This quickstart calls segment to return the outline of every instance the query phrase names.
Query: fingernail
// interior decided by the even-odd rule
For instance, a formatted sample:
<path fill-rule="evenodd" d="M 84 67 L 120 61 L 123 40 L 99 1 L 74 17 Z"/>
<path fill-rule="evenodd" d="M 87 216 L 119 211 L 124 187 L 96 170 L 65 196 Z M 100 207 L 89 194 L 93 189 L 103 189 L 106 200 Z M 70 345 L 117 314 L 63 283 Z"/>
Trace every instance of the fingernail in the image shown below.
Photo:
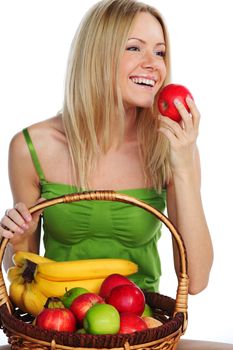
<path fill-rule="evenodd" d="M 24 223 L 20 226 L 24 229 L 28 229 L 30 227 L 25 223 Z"/>
<path fill-rule="evenodd" d="M 180 100 L 177 98 L 174 99 L 174 104 L 178 106 L 179 105 L 181 104 Z"/>
<path fill-rule="evenodd" d="M 193 102 L 192 98 L 188 95 L 186 98 L 186 102 L 191 103 Z"/>

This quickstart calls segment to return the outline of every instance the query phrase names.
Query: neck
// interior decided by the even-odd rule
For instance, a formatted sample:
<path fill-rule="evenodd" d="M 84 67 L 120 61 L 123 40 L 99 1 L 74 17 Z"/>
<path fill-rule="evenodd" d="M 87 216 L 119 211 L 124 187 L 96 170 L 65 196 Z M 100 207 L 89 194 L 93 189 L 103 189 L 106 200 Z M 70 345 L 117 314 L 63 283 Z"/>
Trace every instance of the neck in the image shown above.
<path fill-rule="evenodd" d="M 137 124 L 136 122 L 137 116 L 137 112 L 136 108 L 129 108 L 125 110 L 125 130 L 124 137 L 125 141 L 135 139 L 136 137 L 136 129 Z"/>
<path fill-rule="evenodd" d="M 133 142 L 137 141 L 137 123 L 136 118 L 137 120 L 137 112 L 136 108 L 125 108 L 125 126 L 123 140 L 122 140 L 124 144 Z M 118 141 L 118 139 L 113 137 L 112 141 L 112 145 L 111 148 L 114 148 L 119 146 Z"/>

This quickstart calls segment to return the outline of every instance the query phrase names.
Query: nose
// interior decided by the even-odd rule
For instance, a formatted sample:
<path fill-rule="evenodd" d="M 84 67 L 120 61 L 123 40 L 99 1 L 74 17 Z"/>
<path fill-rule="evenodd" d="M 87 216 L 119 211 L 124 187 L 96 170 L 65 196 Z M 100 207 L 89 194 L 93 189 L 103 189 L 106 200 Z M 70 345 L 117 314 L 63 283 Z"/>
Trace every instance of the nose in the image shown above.
<path fill-rule="evenodd" d="M 154 54 L 155 53 L 145 52 L 143 58 L 142 64 L 143 68 L 145 68 L 149 70 L 153 70 L 156 69 L 156 68 L 158 64 L 156 57 Z"/>

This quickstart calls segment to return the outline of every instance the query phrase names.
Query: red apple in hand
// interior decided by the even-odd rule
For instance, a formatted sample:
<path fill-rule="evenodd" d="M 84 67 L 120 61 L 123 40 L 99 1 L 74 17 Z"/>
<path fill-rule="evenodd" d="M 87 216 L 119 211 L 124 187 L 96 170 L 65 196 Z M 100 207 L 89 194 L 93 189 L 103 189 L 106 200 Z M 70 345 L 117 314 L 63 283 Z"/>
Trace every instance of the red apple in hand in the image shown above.
<path fill-rule="evenodd" d="M 146 322 L 139 316 L 133 313 L 124 313 L 120 314 L 120 329 L 118 333 L 123 334 L 132 333 L 134 332 L 143 330 L 148 328 Z"/>
<path fill-rule="evenodd" d="M 181 121 L 181 117 L 175 105 L 174 104 L 174 100 L 177 99 L 184 105 L 186 109 L 190 112 L 189 108 L 186 102 L 187 95 L 188 96 L 190 96 L 193 100 L 193 97 L 189 90 L 184 86 L 182 85 L 174 84 L 170 84 L 166 86 L 160 91 L 158 98 L 158 106 L 159 112 L 163 115 L 168 117 L 177 122 Z"/>
<path fill-rule="evenodd" d="M 120 274 L 114 273 L 116 274 L 112 274 L 105 278 L 101 285 L 99 293 L 99 295 L 103 298 L 107 299 L 110 293 L 113 288 L 119 285 L 126 284 L 135 284 L 126 277 Z"/>
<path fill-rule="evenodd" d="M 97 294 L 95 293 L 87 293 L 80 295 L 76 298 L 75 298 L 70 307 L 70 309 L 76 317 L 77 320 L 80 326 L 81 325 L 83 324 L 83 320 L 85 317 L 87 312 L 90 308 L 91 307 L 97 303 L 103 304 L 104 303 L 105 303 L 103 298 Z"/>
<path fill-rule="evenodd" d="M 107 302 L 113 306 L 121 313 L 134 313 L 140 316 L 143 312 L 145 307 L 145 297 L 141 289 L 134 284 L 125 284 L 127 285 L 122 285 L 114 287 L 111 291 L 109 296 L 107 300 Z"/>

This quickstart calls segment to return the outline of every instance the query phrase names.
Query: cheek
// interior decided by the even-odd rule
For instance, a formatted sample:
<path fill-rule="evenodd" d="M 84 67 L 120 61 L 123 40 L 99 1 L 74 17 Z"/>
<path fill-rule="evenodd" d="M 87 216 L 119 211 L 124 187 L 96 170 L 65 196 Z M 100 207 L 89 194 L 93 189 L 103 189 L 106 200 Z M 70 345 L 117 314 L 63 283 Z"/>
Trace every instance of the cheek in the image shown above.
<path fill-rule="evenodd" d="M 167 70 L 165 62 L 164 61 L 161 65 L 160 72 L 162 83 L 165 79 L 167 74 Z"/>
<path fill-rule="evenodd" d="M 138 64 L 137 58 L 131 55 L 130 55 L 126 52 L 123 56 L 120 63 L 119 68 L 119 74 L 121 78 L 128 78 L 129 76 Z"/>

